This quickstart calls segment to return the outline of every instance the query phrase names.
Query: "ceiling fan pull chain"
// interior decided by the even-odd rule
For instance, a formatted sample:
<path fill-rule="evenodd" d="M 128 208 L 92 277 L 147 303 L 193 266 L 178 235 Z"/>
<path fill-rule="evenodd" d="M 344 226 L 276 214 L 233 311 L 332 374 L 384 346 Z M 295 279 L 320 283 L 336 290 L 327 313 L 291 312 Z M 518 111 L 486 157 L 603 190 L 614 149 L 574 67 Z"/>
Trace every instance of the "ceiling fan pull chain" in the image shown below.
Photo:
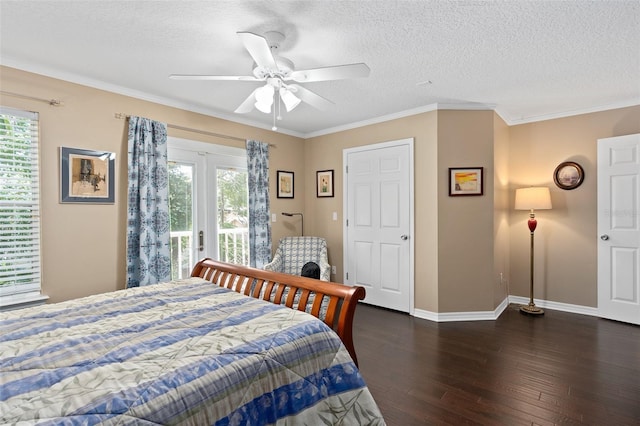
<path fill-rule="evenodd" d="M 275 131 L 277 130 L 276 121 L 276 109 L 274 105 L 273 110 L 273 123 L 272 130 Z M 275 94 L 274 95 L 275 97 Z"/>
<path fill-rule="evenodd" d="M 282 102 L 280 94 L 280 90 L 278 90 L 276 95 L 278 100 L 278 113 L 277 120 L 282 120 L 281 111 L 281 106 Z"/>

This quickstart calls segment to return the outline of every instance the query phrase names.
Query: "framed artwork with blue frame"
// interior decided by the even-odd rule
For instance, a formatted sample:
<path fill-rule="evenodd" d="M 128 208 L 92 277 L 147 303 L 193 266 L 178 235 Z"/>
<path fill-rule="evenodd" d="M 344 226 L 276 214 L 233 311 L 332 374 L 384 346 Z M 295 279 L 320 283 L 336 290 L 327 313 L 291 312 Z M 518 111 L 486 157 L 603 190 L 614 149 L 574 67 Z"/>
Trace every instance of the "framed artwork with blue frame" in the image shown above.
<path fill-rule="evenodd" d="M 60 154 L 61 192 L 60 203 L 69 203 L 113 204 L 115 200 L 115 153 L 106 151 L 99 151 L 64 147 L 60 147 Z"/>

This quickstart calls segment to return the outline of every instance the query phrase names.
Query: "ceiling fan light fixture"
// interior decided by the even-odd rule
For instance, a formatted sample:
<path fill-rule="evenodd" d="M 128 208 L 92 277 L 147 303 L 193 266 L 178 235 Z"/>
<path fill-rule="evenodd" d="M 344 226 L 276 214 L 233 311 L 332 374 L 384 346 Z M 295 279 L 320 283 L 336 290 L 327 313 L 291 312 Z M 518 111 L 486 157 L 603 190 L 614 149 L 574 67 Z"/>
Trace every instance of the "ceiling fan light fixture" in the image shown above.
<path fill-rule="evenodd" d="M 288 89 L 283 87 L 279 90 L 280 94 L 280 98 L 281 98 L 285 106 L 287 112 L 289 112 L 295 108 L 301 103 L 301 99 L 296 96 Z"/>
<path fill-rule="evenodd" d="M 264 113 L 271 113 L 271 107 L 273 103 L 273 99 L 275 91 L 274 87 L 268 84 L 256 90 L 255 97 L 256 101 L 254 105 L 260 111 Z"/>
<path fill-rule="evenodd" d="M 273 113 L 273 130 L 276 130 L 276 120 L 282 120 L 281 109 L 283 102 L 287 112 L 292 111 L 302 102 L 320 110 L 326 110 L 335 104 L 310 90 L 298 84 L 286 84 L 290 82 L 303 83 L 367 77 L 371 71 L 365 63 L 358 63 L 338 65 L 301 70 L 295 70 L 294 62 L 277 54 L 280 45 L 285 39 L 284 34 L 276 31 L 266 32 L 263 36 L 247 31 L 240 31 L 236 32 L 253 61 L 253 75 L 196 75 L 174 74 L 169 77 L 173 79 L 260 82 L 267 83 L 263 86 L 256 88 L 233 112 L 238 113 L 250 113 L 254 108 L 265 114 Z M 276 92 L 280 92 L 277 99 Z"/>

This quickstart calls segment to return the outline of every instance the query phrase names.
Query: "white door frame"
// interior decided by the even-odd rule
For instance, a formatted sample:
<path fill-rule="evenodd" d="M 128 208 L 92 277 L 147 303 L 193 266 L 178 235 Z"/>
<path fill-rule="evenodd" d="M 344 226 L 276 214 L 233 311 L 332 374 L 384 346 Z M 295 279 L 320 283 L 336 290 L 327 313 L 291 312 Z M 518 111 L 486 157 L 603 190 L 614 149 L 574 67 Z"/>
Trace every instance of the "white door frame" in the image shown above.
<path fill-rule="evenodd" d="M 623 136 L 599 139 L 597 144 L 598 158 L 597 199 L 598 255 L 597 259 L 598 267 L 597 289 L 598 297 L 598 315 L 601 317 L 640 325 L 640 286 L 638 272 L 640 265 L 640 242 L 638 238 L 640 231 L 640 221 L 637 216 L 640 210 L 639 168 L 640 134 L 632 134 Z"/>
<path fill-rule="evenodd" d="M 346 265 L 348 265 L 348 230 L 346 218 L 348 217 L 348 176 L 345 169 L 347 164 L 347 158 L 349 154 L 377 149 L 381 149 L 406 145 L 409 145 L 409 216 L 409 274 L 409 314 L 414 316 L 415 306 L 414 300 L 415 296 L 415 279 L 414 275 L 415 267 L 415 251 L 414 202 L 415 198 L 414 187 L 414 138 L 402 139 L 349 148 L 343 150 L 343 177 L 343 207 L 345 220 L 343 224 L 343 260 L 344 270 L 343 282 L 347 282 L 346 277 Z"/>
<path fill-rule="evenodd" d="M 202 171 L 196 173 L 194 185 L 194 211 L 196 218 L 193 225 L 193 259 L 198 260 L 205 254 L 216 259 L 219 258 L 217 242 L 218 238 L 217 229 L 217 211 L 215 207 L 217 187 L 216 167 L 221 166 L 237 167 L 246 169 L 246 149 L 173 137 L 168 136 L 168 154 L 170 159 L 192 164 Z M 204 245 L 204 254 L 198 250 L 198 233 L 201 229 L 205 236 Z"/>

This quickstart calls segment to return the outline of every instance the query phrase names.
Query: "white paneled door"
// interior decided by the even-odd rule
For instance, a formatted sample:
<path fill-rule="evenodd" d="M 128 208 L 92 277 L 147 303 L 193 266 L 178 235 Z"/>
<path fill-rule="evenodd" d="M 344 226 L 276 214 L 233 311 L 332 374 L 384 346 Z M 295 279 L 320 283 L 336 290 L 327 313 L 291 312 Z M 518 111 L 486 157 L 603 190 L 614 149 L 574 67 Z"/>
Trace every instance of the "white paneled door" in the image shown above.
<path fill-rule="evenodd" d="M 623 136 L 598 140 L 598 239 L 598 312 L 601 317 L 636 324 L 640 324 L 640 143 L 640 134 Z"/>
<path fill-rule="evenodd" d="M 412 159 L 413 139 L 396 141 L 344 150 L 345 176 L 344 204 L 346 208 L 345 241 L 345 283 L 349 285 L 360 285 L 366 288 L 365 303 L 405 312 L 412 313 L 413 299 L 413 175 Z"/>

